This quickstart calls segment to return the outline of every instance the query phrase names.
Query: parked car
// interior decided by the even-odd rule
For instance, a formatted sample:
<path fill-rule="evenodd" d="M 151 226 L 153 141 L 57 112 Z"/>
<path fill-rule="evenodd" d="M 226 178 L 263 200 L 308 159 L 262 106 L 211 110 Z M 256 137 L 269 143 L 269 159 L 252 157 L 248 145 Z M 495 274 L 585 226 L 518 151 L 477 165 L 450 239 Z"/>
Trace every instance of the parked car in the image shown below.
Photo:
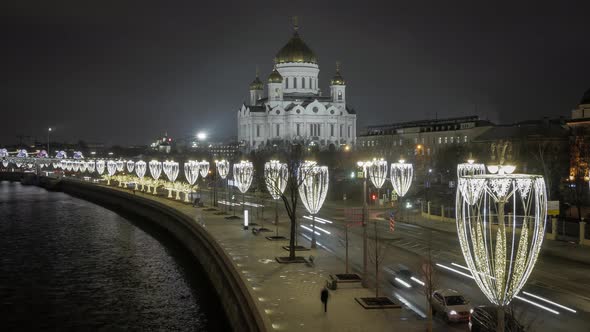
<path fill-rule="evenodd" d="M 408 267 L 402 264 L 397 265 L 392 267 L 385 267 L 384 269 L 388 274 L 388 278 L 389 282 L 393 284 L 395 287 L 412 288 L 412 281 L 413 274 Z"/>
<path fill-rule="evenodd" d="M 468 325 L 471 332 L 495 332 L 497 328 L 497 308 L 490 306 L 479 306 L 472 309 L 469 319 Z M 505 314 L 505 332 L 524 332 L 524 327 L 518 323 L 516 319 L 507 311 Z"/>
<path fill-rule="evenodd" d="M 432 310 L 434 316 L 438 311 L 444 316 L 445 321 L 452 322 L 468 321 L 471 308 L 468 301 L 457 291 L 450 289 L 434 290 L 432 297 Z"/>

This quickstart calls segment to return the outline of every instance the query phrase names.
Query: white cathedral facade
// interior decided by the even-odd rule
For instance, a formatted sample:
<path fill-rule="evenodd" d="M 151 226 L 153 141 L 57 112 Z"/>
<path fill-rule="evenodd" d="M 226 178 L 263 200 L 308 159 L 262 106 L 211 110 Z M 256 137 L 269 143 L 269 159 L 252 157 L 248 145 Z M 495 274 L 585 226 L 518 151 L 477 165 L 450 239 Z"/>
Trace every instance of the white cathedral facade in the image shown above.
<path fill-rule="evenodd" d="M 322 149 L 342 149 L 354 145 L 356 141 L 356 112 L 346 104 L 346 85 L 337 65 L 335 74 L 330 83 L 330 93 L 326 96 L 321 94 L 318 82 L 319 68 L 316 56 L 300 37 L 296 25 L 294 35 L 275 57 L 275 67 L 268 77 L 266 87 L 266 96 L 264 96 L 264 83 L 257 76 L 250 86 L 250 99 L 248 104 L 243 104 L 238 113 L 238 141 L 248 150 L 262 149 L 269 146 L 299 143 L 309 146 L 316 146 Z"/>

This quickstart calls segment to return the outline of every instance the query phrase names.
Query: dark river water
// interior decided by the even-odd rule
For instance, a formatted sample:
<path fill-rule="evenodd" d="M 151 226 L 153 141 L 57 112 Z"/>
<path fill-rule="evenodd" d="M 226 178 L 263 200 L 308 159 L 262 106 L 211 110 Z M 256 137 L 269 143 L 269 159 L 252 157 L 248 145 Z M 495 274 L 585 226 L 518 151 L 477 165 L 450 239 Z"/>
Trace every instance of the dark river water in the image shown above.
<path fill-rule="evenodd" d="M 142 331 L 226 331 L 228 327 L 220 305 L 209 282 L 197 262 L 167 234 L 131 216 L 123 216 L 97 205 L 57 192 L 49 192 L 34 186 L 23 186 L 19 183 L 0 182 L 0 331 L 31 331 L 35 330 L 78 331 L 98 330 L 107 331 L 135 330 Z"/>

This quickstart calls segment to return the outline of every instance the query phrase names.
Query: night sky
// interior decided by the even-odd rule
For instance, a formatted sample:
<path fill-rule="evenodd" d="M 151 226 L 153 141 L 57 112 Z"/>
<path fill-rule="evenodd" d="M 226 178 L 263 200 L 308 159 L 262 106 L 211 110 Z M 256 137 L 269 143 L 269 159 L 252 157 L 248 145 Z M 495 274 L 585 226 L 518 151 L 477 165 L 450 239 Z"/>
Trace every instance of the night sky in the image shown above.
<path fill-rule="evenodd" d="M 201 130 L 223 137 L 236 136 L 236 111 L 248 97 L 248 85 L 254 78 L 257 64 L 264 81 L 270 72 L 275 54 L 292 36 L 291 15 L 299 16 L 300 34 L 319 57 L 321 88 L 328 94 L 328 81 L 334 73 L 336 60 L 341 62 L 342 74 L 347 82 L 347 101 L 357 111 L 358 128 L 368 124 L 476 114 L 484 118 L 503 123 L 535 118 L 568 116 L 590 84 L 590 1 L 554 1 L 551 5 L 538 1 L 510 1 L 503 5 L 480 1 L 284 1 L 120 1 L 4 1 L 0 8 L 0 69 L 1 145 L 18 142 L 17 135 L 37 136 L 43 142 L 48 125 L 55 128 L 55 138 L 59 140 L 102 142 L 108 144 L 146 144 L 166 131 L 174 137 L 189 135 Z"/>

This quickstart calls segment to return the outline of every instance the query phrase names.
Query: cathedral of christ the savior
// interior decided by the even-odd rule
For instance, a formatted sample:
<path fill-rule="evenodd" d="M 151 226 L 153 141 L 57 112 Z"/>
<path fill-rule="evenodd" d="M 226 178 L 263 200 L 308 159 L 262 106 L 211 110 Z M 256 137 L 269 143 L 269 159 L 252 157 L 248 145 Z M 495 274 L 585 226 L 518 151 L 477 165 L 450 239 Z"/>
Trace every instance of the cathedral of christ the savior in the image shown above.
<path fill-rule="evenodd" d="M 316 55 L 306 44 L 299 35 L 297 26 L 295 23 L 293 36 L 276 54 L 274 68 L 266 80 L 266 96 L 264 96 L 264 84 L 257 75 L 249 87 L 250 99 L 248 104 L 244 103 L 238 111 L 238 138 L 243 148 L 250 151 L 273 146 L 284 146 L 298 143 L 308 147 L 316 147 L 320 149 L 348 149 L 356 143 L 356 112 L 346 104 L 346 85 L 337 63 L 335 75 L 330 81 L 330 95 L 322 95 L 318 83 L 319 68 Z"/>

